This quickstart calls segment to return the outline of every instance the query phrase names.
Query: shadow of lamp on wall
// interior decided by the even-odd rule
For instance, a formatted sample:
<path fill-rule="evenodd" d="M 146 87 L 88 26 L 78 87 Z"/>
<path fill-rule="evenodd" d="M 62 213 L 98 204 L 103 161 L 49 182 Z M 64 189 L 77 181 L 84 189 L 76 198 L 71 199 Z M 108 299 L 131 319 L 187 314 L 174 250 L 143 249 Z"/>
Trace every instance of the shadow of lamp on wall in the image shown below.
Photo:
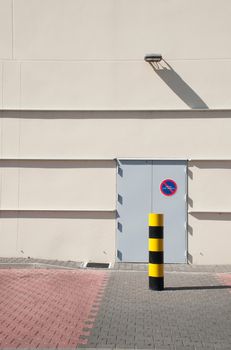
<path fill-rule="evenodd" d="M 179 76 L 169 63 L 168 63 L 163 59 L 161 54 L 149 54 L 144 57 L 145 61 L 149 63 L 155 72 L 169 87 L 180 99 L 192 109 L 208 109 L 209 107 L 191 87 Z"/>

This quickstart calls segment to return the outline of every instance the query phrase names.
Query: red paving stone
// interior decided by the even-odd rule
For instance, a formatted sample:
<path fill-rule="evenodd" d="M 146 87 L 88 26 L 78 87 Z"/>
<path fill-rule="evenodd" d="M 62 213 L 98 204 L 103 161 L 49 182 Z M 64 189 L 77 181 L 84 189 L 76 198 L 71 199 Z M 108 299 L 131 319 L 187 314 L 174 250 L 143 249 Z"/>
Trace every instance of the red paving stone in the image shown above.
<path fill-rule="evenodd" d="M 74 270 L 0 270 L 0 347 L 9 348 L 75 348 L 79 344 L 87 343 L 87 339 L 80 339 L 84 335 L 89 335 L 89 331 L 83 331 L 83 328 L 91 328 L 91 324 L 85 324 L 89 320 L 94 321 L 108 278 L 108 274 L 104 271 Z"/>
<path fill-rule="evenodd" d="M 219 273 L 221 274 L 217 274 L 217 276 L 219 280 L 222 284 L 230 287 L 229 291 L 231 292 L 231 273 Z"/>

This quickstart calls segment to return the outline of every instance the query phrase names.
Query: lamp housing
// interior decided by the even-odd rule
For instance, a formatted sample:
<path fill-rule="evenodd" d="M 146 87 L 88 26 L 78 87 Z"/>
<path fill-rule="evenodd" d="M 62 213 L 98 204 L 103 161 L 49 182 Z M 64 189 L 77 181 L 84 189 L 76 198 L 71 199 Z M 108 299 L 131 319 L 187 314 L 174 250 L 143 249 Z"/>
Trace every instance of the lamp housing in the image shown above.
<path fill-rule="evenodd" d="M 160 54 L 147 54 L 146 56 L 145 54 L 144 60 L 147 62 L 160 62 L 162 59 L 162 55 Z"/>

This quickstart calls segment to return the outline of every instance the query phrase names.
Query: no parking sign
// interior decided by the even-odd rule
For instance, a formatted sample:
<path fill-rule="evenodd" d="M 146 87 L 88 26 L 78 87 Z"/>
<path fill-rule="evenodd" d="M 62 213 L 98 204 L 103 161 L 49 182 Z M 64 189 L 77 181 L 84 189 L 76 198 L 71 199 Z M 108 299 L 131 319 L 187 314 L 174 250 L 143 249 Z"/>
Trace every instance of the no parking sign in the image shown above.
<path fill-rule="evenodd" d="M 167 196 L 171 196 L 175 194 L 177 190 L 177 185 L 175 181 L 171 179 L 166 179 L 162 181 L 160 185 L 160 190 L 163 195 Z"/>

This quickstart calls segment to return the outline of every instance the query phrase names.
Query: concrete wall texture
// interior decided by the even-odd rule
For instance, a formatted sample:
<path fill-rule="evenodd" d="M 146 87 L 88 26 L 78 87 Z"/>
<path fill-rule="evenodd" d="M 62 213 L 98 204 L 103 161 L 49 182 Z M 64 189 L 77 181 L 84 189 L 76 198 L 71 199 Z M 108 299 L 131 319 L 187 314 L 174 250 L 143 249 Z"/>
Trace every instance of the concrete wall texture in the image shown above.
<path fill-rule="evenodd" d="M 108 262 L 115 262 L 116 240 L 116 158 L 189 159 L 188 184 L 188 250 L 189 262 L 197 264 L 220 264 L 231 263 L 228 248 L 231 242 L 231 196 L 229 182 L 231 175 L 231 100 L 230 96 L 231 74 L 231 62 L 230 23 L 231 5 L 228 0 L 214 1 L 152 0 L 0 0 L 0 233 L 0 256 L 16 256 Z M 164 59 L 158 65 L 152 66 L 144 61 L 144 56 L 152 52 L 161 53 Z"/>

